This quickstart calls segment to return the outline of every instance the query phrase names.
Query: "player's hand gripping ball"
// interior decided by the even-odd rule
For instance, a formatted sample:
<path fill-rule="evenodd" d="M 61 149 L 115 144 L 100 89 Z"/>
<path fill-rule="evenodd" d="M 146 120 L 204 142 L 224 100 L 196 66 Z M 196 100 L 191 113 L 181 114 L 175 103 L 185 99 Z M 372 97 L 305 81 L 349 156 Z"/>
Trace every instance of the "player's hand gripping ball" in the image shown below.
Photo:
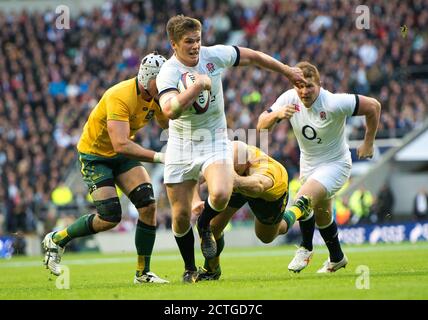
<path fill-rule="evenodd" d="M 199 94 L 194 103 L 193 104 L 193 108 L 196 114 L 200 114 L 204 113 L 208 110 L 210 98 L 210 92 L 207 90 L 202 90 Z M 178 85 L 178 89 L 180 93 L 187 89 L 189 87 L 196 82 L 196 78 L 195 77 L 192 73 L 186 72 L 181 75 Z"/>

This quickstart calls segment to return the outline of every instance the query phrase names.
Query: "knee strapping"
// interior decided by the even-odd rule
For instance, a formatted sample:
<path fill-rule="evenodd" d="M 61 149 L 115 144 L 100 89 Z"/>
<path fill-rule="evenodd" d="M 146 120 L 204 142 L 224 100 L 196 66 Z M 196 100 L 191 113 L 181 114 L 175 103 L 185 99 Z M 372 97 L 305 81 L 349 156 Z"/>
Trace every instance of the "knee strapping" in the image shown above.
<path fill-rule="evenodd" d="M 103 200 L 98 201 L 94 201 L 94 204 L 101 219 L 105 221 L 112 222 L 120 222 L 122 212 L 120 202 L 118 197 L 113 197 L 115 198 L 111 198 Z"/>
<path fill-rule="evenodd" d="M 152 184 L 150 183 L 143 183 L 130 192 L 129 197 L 130 201 L 134 204 L 137 209 L 140 208 L 146 207 L 151 204 L 155 203 L 154 193 L 153 191 Z"/>

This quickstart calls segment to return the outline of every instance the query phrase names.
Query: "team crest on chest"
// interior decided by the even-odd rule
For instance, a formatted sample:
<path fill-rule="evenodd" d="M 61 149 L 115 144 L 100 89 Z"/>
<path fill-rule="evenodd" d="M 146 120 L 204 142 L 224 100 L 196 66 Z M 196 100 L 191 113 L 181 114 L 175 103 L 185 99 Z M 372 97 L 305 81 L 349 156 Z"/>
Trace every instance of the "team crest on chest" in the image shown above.
<path fill-rule="evenodd" d="M 321 120 L 326 120 L 327 117 L 326 112 L 322 111 L 321 110 L 320 115 Z"/>
<path fill-rule="evenodd" d="M 210 62 L 206 64 L 206 66 L 207 70 L 211 73 L 214 72 L 215 68 L 215 65 L 212 63 Z"/>

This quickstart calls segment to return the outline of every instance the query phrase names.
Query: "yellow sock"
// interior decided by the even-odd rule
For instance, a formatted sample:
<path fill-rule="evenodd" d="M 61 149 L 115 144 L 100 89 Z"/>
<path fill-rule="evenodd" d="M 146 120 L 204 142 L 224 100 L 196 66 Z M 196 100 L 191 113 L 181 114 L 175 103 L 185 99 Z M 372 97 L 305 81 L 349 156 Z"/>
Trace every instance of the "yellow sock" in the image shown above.
<path fill-rule="evenodd" d="M 68 235 L 67 229 L 66 228 L 64 229 L 59 231 L 55 233 L 53 237 L 53 241 L 56 243 L 66 238 Z"/>
<path fill-rule="evenodd" d="M 139 255 L 138 254 L 137 268 L 137 272 L 139 272 L 143 273 L 143 272 L 145 268 L 145 256 Z"/>
<path fill-rule="evenodd" d="M 292 206 L 288 209 L 293 212 L 296 218 L 297 221 L 300 217 L 304 216 L 303 215 L 303 212 L 297 207 L 293 205 L 294 206 Z"/>

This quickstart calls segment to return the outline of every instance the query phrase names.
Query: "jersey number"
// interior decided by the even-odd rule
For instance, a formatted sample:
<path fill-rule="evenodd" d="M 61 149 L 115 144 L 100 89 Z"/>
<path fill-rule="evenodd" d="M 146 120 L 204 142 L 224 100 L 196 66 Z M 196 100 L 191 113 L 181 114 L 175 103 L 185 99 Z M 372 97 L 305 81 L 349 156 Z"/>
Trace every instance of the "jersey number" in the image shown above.
<path fill-rule="evenodd" d="M 308 125 L 305 125 L 302 129 L 302 133 L 305 138 L 309 140 L 312 140 L 317 139 L 317 144 L 322 144 L 322 142 L 321 138 L 317 137 L 317 134 L 314 128 Z"/>

